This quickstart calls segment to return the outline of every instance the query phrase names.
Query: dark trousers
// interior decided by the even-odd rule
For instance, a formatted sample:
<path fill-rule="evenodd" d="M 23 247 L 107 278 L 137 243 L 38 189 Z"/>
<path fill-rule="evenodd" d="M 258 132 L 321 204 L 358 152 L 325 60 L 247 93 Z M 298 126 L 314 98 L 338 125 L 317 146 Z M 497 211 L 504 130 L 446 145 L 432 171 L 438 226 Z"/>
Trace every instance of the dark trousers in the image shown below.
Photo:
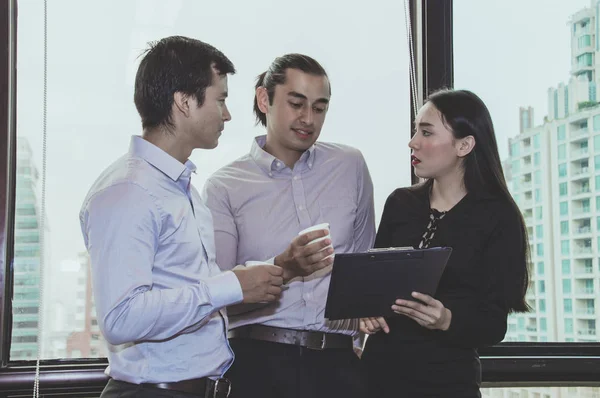
<path fill-rule="evenodd" d="M 360 360 L 351 348 L 345 349 L 329 349 L 320 351 L 292 345 L 245 339 L 233 339 L 228 340 L 235 354 L 234 363 L 225 376 L 232 382 L 231 398 L 366 398 L 365 379 Z"/>
<path fill-rule="evenodd" d="M 102 393 L 100 398 L 204 398 L 204 392 L 197 395 L 180 392 L 149 387 L 123 382 L 112 379 L 111 378 Z"/>

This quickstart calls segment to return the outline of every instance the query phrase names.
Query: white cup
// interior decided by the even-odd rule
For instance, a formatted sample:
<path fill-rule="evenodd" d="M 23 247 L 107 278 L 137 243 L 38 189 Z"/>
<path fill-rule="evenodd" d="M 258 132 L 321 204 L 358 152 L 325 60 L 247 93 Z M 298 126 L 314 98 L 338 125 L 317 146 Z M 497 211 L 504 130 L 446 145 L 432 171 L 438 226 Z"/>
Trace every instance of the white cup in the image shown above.
<path fill-rule="evenodd" d="M 307 233 L 310 232 L 320 230 L 327 230 L 327 235 L 323 237 L 318 238 L 311 241 L 307 244 L 311 244 L 319 242 L 325 239 L 331 239 L 330 231 L 329 227 L 329 223 L 322 223 L 310 227 L 303 230 L 298 233 L 298 235 L 302 235 Z M 320 250 L 320 251 L 327 249 L 334 246 L 331 244 Z M 329 256 L 325 258 L 328 258 L 333 256 L 333 254 L 332 254 Z"/>

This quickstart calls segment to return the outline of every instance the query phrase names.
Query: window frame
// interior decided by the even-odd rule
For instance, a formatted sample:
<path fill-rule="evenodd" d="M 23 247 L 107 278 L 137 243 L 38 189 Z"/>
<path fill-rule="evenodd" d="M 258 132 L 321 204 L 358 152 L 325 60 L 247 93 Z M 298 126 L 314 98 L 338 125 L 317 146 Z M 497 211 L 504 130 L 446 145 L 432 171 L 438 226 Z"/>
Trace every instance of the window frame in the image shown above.
<path fill-rule="evenodd" d="M 9 349 L 12 323 L 10 303 L 6 298 L 12 296 L 12 277 L 9 259 L 13 256 L 16 167 L 16 61 L 16 0 L 0 1 L 0 44 L 3 53 L 10 55 L 0 61 L 0 143 L 5 144 L 0 146 L 0 180 L 5 182 L 0 188 L 0 388 L 2 394 L 10 392 L 30 392 L 35 376 L 35 367 L 33 361 L 9 362 Z M 524 386 L 600 386 L 600 343 L 547 343 L 508 342 L 479 350 L 483 374 L 483 387 Z M 419 92 L 416 104 L 411 98 L 411 122 L 414 122 L 414 110 L 418 108 L 427 94 L 440 88 L 453 87 L 453 0 L 409 0 L 410 16 Z M 43 360 L 40 373 L 40 394 L 60 394 L 68 391 L 71 397 L 100 393 L 107 380 L 104 370 L 107 365 L 106 359 L 70 359 L 66 360 Z M 411 167 L 412 183 L 418 182 L 408 159 L 406 167 Z"/>

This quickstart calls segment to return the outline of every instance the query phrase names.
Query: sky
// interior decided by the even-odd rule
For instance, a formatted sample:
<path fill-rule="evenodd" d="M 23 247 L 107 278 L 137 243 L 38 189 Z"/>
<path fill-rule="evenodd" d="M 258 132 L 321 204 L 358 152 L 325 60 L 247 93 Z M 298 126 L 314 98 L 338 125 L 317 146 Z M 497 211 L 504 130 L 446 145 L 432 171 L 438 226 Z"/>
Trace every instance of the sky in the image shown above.
<path fill-rule="evenodd" d="M 199 168 L 192 182 L 200 191 L 206 178 L 223 165 L 248 152 L 253 137 L 264 132 L 254 125 L 252 110 L 254 77 L 265 70 L 276 56 L 291 52 L 305 53 L 319 60 L 328 72 L 332 86 L 331 104 L 320 140 L 354 145 L 363 152 L 374 182 L 376 215 L 379 220 L 385 199 L 395 188 L 410 185 L 409 151 L 407 146 L 410 130 L 408 51 L 403 0 L 346 1 L 342 8 L 337 1 L 307 0 L 297 4 L 270 0 L 232 0 L 227 3 L 190 0 L 104 0 L 100 1 L 54 0 L 48 2 L 47 73 L 46 208 L 51 267 L 69 266 L 84 248 L 77 216 L 87 191 L 102 170 L 127 151 L 131 135 L 140 133 L 140 122 L 133 103 L 133 81 L 140 54 L 149 41 L 176 34 L 194 37 L 217 46 L 235 63 L 238 73 L 230 78 L 228 104 L 233 116 L 215 150 L 196 150 L 191 158 Z M 518 134 L 518 106 L 534 106 L 537 125 L 546 113 L 546 89 L 568 80 L 570 64 L 570 35 L 567 24 L 568 16 L 588 5 L 590 0 L 454 0 L 455 87 L 472 90 L 486 102 L 494 120 L 502 159 L 506 158 L 508 138 Z M 29 139 L 38 169 L 42 170 L 44 89 L 43 50 L 43 2 L 39 0 L 19 0 L 18 28 L 17 135 Z"/>

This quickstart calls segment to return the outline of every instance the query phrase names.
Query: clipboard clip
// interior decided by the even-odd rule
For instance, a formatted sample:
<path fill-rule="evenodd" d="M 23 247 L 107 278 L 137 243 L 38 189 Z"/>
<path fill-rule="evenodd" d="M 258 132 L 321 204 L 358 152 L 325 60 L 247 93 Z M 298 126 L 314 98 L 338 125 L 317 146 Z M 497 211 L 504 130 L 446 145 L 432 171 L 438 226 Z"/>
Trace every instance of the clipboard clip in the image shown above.
<path fill-rule="evenodd" d="M 400 251 L 412 250 L 416 250 L 411 246 L 407 246 L 403 247 L 394 247 L 380 248 L 376 248 L 370 249 L 367 251 L 368 253 L 381 252 Z"/>

